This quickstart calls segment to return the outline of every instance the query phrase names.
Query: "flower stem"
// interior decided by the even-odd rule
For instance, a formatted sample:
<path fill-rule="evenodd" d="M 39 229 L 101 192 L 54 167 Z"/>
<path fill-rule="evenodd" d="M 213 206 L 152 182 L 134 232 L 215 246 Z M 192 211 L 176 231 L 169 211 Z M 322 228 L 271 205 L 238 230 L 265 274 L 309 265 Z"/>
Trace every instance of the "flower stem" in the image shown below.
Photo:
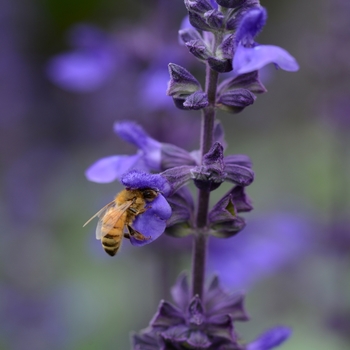
<path fill-rule="evenodd" d="M 198 203 L 196 221 L 197 232 L 194 239 L 192 271 L 193 277 L 192 292 L 193 296 L 198 294 L 200 298 L 202 297 L 205 278 L 206 257 L 207 249 L 207 242 L 208 238 L 207 233 L 207 221 L 210 195 L 210 191 L 199 190 L 198 195 Z M 200 147 L 202 156 L 208 152 L 213 143 L 213 139 L 215 116 L 215 102 L 218 77 L 218 73 L 214 71 L 207 64 L 206 77 L 206 91 L 208 98 L 209 104 L 206 108 L 202 110 L 201 143 Z"/>

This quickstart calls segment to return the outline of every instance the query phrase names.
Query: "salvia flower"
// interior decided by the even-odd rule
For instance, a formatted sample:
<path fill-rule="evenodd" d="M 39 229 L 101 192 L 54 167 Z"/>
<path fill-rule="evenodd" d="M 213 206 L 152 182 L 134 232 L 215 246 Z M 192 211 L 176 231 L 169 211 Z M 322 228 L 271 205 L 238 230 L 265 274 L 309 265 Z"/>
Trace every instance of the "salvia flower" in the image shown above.
<path fill-rule="evenodd" d="M 114 130 L 117 135 L 129 143 L 135 145 L 138 149 L 137 153 L 133 155 L 115 155 L 102 158 L 97 161 L 88 168 L 85 174 L 88 180 L 100 183 L 108 183 L 120 178 L 124 173 L 130 170 L 135 169 L 146 171 L 159 171 L 161 168 L 161 143 L 150 137 L 137 123 L 131 122 L 118 122 L 114 124 Z"/>
<path fill-rule="evenodd" d="M 165 230 L 167 221 L 171 216 L 172 211 L 170 206 L 165 198 L 169 190 L 169 186 L 166 180 L 158 174 L 151 174 L 134 170 L 125 174 L 121 177 L 121 181 L 127 189 L 145 189 L 150 188 L 158 192 L 158 194 L 156 198 L 146 205 L 147 210 L 143 213 L 137 216 L 132 226 L 138 231 L 142 233 L 142 234 L 149 239 L 143 241 L 135 239 L 133 236 L 130 236 L 130 243 L 135 246 L 140 246 L 148 244 L 152 242 L 160 236 Z"/>
<path fill-rule="evenodd" d="M 236 46 L 233 58 L 233 67 L 236 74 L 243 74 L 258 70 L 270 63 L 274 63 L 278 67 L 287 71 L 297 71 L 299 66 L 295 59 L 287 51 L 280 47 L 272 45 L 260 45 L 254 41 L 255 36 L 261 31 L 266 22 L 267 16 L 266 10 L 262 7 L 254 7 L 245 13 L 242 17 L 238 25 L 235 38 Z"/>
<path fill-rule="evenodd" d="M 149 327 L 132 336 L 133 350 L 166 350 L 170 349 L 177 350 L 193 349 L 224 350 L 269 350 L 279 345 L 288 338 L 290 331 L 287 327 L 277 327 L 270 330 L 251 343 L 245 344 L 240 341 L 234 326 L 235 321 L 248 321 L 248 316 L 244 308 L 244 297 L 242 293 L 229 294 L 221 288 L 217 276 L 212 279 L 205 290 L 203 300 L 197 295 L 191 297 L 187 276 L 181 274 L 171 292 L 175 305 L 165 301 L 161 301 L 157 312 L 151 321 Z"/>

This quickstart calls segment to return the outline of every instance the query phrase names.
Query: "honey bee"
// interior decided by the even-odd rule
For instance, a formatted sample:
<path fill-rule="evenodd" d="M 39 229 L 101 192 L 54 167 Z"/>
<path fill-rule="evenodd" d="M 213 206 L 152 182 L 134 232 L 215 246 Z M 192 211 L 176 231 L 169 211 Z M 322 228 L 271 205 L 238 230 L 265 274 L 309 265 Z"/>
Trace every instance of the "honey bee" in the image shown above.
<path fill-rule="evenodd" d="M 137 215 L 138 216 L 151 207 L 146 207 L 147 203 L 152 202 L 158 195 L 158 191 L 147 188 L 145 189 L 125 189 L 116 195 L 114 200 L 109 203 L 88 220 L 83 226 L 84 228 L 94 217 L 99 217 L 99 219 L 96 230 L 96 238 L 100 240 L 103 248 L 109 256 L 114 256 L 118 251 L 121 245 L 123 237 L 130 239 L 131 236 L 142 241 L 150 239 L 152 237 L 146 237 L 131 226 Z"/>

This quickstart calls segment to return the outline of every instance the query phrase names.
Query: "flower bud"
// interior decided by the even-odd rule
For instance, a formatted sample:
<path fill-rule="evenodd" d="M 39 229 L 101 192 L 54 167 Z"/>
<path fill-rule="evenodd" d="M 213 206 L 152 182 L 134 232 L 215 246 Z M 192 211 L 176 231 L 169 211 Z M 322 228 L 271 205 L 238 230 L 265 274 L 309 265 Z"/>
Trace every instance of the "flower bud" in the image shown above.
<path fill-rule="evenodd" d="M 193 75 L 184 68 L 178 65 L 171 63 L 168 65 L 170 77 L 170 80 L 168 84 L 167 95 L 176 98 L 183 98 L 201 89 L 200 83 L 193 76 Z"/>
<path fill-rule="evenodd" d="M 218 87 L 217 92 L 219 96 L 226 91 L 233 90 L 239 88 L 243 88 L 248 90 L 253 93 L 264 93 L 268 91 L 266 89 L 259 79 L 259 75 L 258 71 L 255 71 L 240 75 L 229 78 L 223 81 Z"/>
<path fill-rule="evenodd" d="M 185 28 L 179 30 L 179 36 L 184 43 L 185 43 L 196 40 L 202 40 L 202 38 L 200 34 L 196 29 L 192 28 Z"/>
<path fill-rule="evenodd" d="M 184 2 L 186 7 L 188 11 L 190 11 L 198 13 L 203 13 L 213 9 L 210 3 L 206 0 L 185 0 Z"/>
<path fill-rule="evenodd" d="M 193 110 L 197 110 L 205 108 L 209 104 L 208 100 L 207 95 L 205 92 L 201 91 L 197 91 L 186 98 L 185 102 L 183 104 L 184 109 Z"/>
<path fill-rule="evenodd" d="M 196 28 L 200 30 L 206 31 L 210 31 L 212 30 L 211 26 L 207 23 L 204 17 L 204 15 L 196 13 L 197 12 L 189 12 L 189 20 L 191 25 Z"/>
<path fill-rule="evenodd" d="M 217 102 L 217 107 L 227 112 L 232 113 L 238 113 L 242 111 L 246 107 L 254 103 L 256 97 L 249 90 L 245 89 L 237 89 L 235 90 L 230 90 L 224 93 L 218 97 Z"/>
<path fill-rule="evenodd" d="M 214 9 L 204 13 L 204 17 L 209 26 L 214 29 L 218 29 L 222 28 L 224 19 L 224 15 L 219 11 Z"/>
<path fill-rule="evenodd" d="M 207 48 L 205 44 L 202 40 L 200 40 L 196 39 L 198 40 L 193 40 L 186 42 L 186 45 L 190 52 L 197 58 L 201 60 L 207 60 L 208 58 L 211 54 L 209 50 Z"/>

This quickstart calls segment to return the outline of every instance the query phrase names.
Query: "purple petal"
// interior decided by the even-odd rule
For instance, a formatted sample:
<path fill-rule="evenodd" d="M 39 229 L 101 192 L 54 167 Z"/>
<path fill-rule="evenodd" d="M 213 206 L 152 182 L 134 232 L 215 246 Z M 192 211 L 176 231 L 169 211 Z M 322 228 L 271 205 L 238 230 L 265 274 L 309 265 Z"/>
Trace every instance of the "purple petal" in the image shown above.
<path fill-rule="evenodd" d="M 158 174 L 150 174 L 145 172 L 141 172 L 136 170 L 135 171 L 131 171 L 125 174 L 121 177 L 121 181 L 124 186 L 135 189 L 150 188 L 157 190 L 161 192 L 167 197 L 171 189 L 169 183 L 166 178 Z"/>
<path fill-rule="evenodd" d="M 243 40 L 243 41 L 251 39 L 255 37 L 263 28 L 266 22 L 267 14 L 266 10 L 262 7 L 256 7 L 245 13 L 237 29 L 235 39 L 237 43 Z"/>
<path fill-rule="evenodd" d="M 269 350 L 280 345 L 281 344 L 289 338 L 292 332 L 290 328 L 281 326 L 279 326 L 271 329 L 261 335 L 255 340 L 249 344 L 247 346 L 247 350 Z"/>
<path fill-rule="evenodd" d="M 130 237 L 130 241 L 132 245 L 137 246 L 142 246 L 148 244 L 152 242 L 160 236 L 164 231 L 166 227 L 166 221 L 171 215 L 171 207 L 163 196 L 160 193 L 155 200 L 150 203 L 146 212 L 138 216 L 137 217 L 134 222 L 133 227 L 134 228 L 145 236 L 150 238 L 144 241 L 138 240 L 132 236 Z"/>
<path fill-rule="evenodd" d="M 274 63 L 278 65 L 281 69 L 288 71 L 296 71 L 300 68 L 294 57 L 290 55 L 287 51 L 280 47 L 271 45 L 260 45 L 250 48 L 246 48 L 242 45 L 238 45 L 237 49 L 234 56 L 233 61 L 234 71 L 238 74 L 242 74 L 258 70 L 270 63 Z"/>
<path fill-rule="evenodd" d="M 121 178 L 122 174 L 131 169 L 136 167 L 141 170 L 147 170 L 147 169 L 142 160 L 142 155 L 143 154 L 139 153 L 132 156 L 122 155 L 115 156 L 111 156 L 100 159 L 93 164 L 86 170 L 85 174 L 88 180 L 99 183 L 108 183 Z"/>
<path fill-rule="evenodd" d="M 155 170 L 160 170 L 161 156 L 161 143 L 155 140 L 148 135 L 141 126 L 134 122 L 118 122 L 114 124 L 114 131 L 124 140 L 128 142 L 133 144 L 139 148 L 144 152 L 144 160 L 150 169 Z"/>

